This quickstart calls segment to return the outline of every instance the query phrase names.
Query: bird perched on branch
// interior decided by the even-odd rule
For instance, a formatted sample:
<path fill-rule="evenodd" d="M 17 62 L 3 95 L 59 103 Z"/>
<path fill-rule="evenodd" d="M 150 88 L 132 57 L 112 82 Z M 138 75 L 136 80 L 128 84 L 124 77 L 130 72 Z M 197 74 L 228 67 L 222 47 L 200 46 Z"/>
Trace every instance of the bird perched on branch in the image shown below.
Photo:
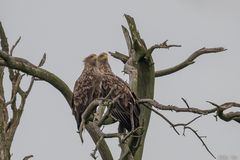
<path fill-rule="evenodd" d="M 129 132 L 139 127 L 139 119 L 140 109 L 137 103 L 136 102 L 136 97 L 129 87 L 127 83 L 113 73 L 110 66 L 108 62 L 108 57 L 107 53 L 101 53 L 97 58 L 97 63 L 99 71 L 103 74 L 102 77 L 102 83 L 101 96 L 103 97 L 107 96 L 113 87 L 115 87 L 109 96 L 110 99 L 115 99 L 118 95 L 119 97 L 115 103 L 110 113 L 113 118 L 119 121 L 119 132 L 122 133 L 124 132 L 124 129 L 127 129 Z"/>
<path fill-rule="evenodd" d="M 77 122 L 77 128 L 79 129 L 81 122 L 81 117 L 85 110 L 92 101 L 100 96 L 101 84 L 101 73 L 98 68 L 97 65 L 97 56 L 96 54 L 92 54 L 90 55 L 84 59 L 84 68 L 80 76 L 75 83 L 73 94 L 73 102 L 72 107 L 73 113 Z"/>

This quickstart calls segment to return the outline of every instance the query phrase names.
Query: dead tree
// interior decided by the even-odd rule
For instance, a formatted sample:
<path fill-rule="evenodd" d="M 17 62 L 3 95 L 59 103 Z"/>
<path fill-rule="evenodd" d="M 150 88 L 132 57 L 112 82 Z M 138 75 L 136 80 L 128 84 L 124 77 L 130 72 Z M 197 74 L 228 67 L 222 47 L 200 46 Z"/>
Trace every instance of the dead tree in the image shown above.
<path fill-rule="evenodd" d="M 131 144 L 131 139 L 134 131 L 124 135 L 117 133 L 105 133 L 100 129 L 101 125 L 115 123 L 112 119 L 108 117 L 108 111 L 117 98 L 113 99 L 108 99 L 108 95 L 104 98 L 94 100 L 89 106 L 82 116 L 83 120 L 80 127 L 80 137 L 83 142 L 82 130 L 86 128 L 96 145 L 92 154 L 92 158 L 96 158 L 96 153 L 98 150 L 103 160 L 114 160 L 113 156 L 109 147 L 105 141 L 106 138 L 118 138 L 121 150 L 121 154 L 119 159 L 126 160 L 138 160 L 142 159 L 143 150 L 151 113 L 154 112 L 170 124 L 175 132 L 179 135 L 178 127 L 182 125 L 184 132 L 187 130 L 192 131 L 202 143 L 206 150 L 214 157 L 214 155 L 208 148 L 202 138 L 190 125 L 202 116 L 215 113 L 217 117 L 225 121 L 229 121 L 233 120 L 240 123 L 240 112 L 233 112 L 225 113 L 224 111 L 232 107 L 240 107 L 240 104 L 233 102 L 228 102 L 221 105 L 209 102 L 212 106 L 210 109 L 202 110 L 197 107 L 190 106 L 186 100 L 182 99 L 187 106 L 182 107 L 171 105 L 163 105 L 154 100 L 154 85 L 155 79 L 178 71 L 194 63 L 196 58 L 204 54 L 219 53 L 227 50 L 221 47 L 217 48 L 203 48 L 199 49 L 190 55 L 186 60 L 181 63 L 169 68 L 161 70 L 155 70 L 152 56 L 154 49 L 168 49 L 174 47 L 182 47 L 179 45 L 169 45 L 166 40 L 162 43 L 147 47 L 144 42 L 139 33 L 133 18 L 129 15 L 125 15 L 128 24 L 129 30 L 126 27 L 122 26 L 123 33 L 128 47 L 128 54 L 124 54 L 117 52 L 109 52 L 113 57 L 120 60 L 124 63 L 124 72 L 129 74 L 129 83 L 131 88 L 139 98 L 138 102 L 141 106 L 140 124 L 142 125 L 141 130 L 141 134 L 139 143 L 136 147 Z M 0 123 L 0 160 L 9 160 L 11 157 L 10 150 L 14 135 L 19 124 L 26 99 L 31 90 L 33 84 L 35 80 L 42 80 L 47 82 L 61 92 L 71 108 L 72 102 L 72 92 L 66 83 L 57 76 L 41 67 L 46 59 L 45 54 L 38 67 L 25 59 L 13 56 L 13 51 L 20 39 L 13 46 L 9 52 L 8 42 L 3 29 L 1 25 L 0 29 L 2 50 L 0 50 Z M 174 124 L 161 113 L 157 110 L 181 112 L 190 112 L 197 115 L 194 119 L 186 123 L 182 123 Z M 5 101 L 3 83 L 3 74 L 5 69 L 8 69 L 12 86 L 12 95 L 9 101 Z M 29 88 L 25 91 L 21 90 L 20 83 L 25 73 L 32 76 Z M 98 112 L 92 118 L 92 111 L 98 106 Z M 20 106 L 16 106 L 16 98 L 20 97 Z M 10 112 L 14 113 L 10 120 L 8 116 Z M 32 155 L 24 157 L 24 159 L 32 158 Z M 107 107 L 107 111 L 103 115 L 103 110 Z"/>

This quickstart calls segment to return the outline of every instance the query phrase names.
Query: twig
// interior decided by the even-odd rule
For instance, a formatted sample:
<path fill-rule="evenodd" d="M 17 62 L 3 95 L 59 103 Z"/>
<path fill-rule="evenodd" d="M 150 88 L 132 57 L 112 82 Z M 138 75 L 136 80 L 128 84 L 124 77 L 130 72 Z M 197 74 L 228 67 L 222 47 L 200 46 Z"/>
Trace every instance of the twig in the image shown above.
<path fill-rule="evenodd" d="M 185 129 L 188 129 L 192 131 L 202 143 L 206 150 L 209 152 L 212 157 L 216 159 L 216 157 L 214 155 L 209 149 L 203 140 L 201 136 L 198 135 L 197 131 L 196 131 L 190 127 L 186 126 Z"/>
<path fill-rule="evenodd" d="M 161 117 L 168 123 L 169 123 L 177 134 L 180 135 L 179 133 L 176 129 L 173 123 L 166 118 L 165 116 L 154 109 L 146 105 L 143 105 L 146 107 L 151 110 L 155 113 Z"/>
<path fill-rule="evenodd" d="M 187 123 L 182 123 L 174 124 L 175 127 L 181 126 L 185 126 L 184 127 L 189 125 L 201 117 L 201 115 L 200 115 L 196 117 L 192 120 Z"/>
<path fill-rule="evenodd" d="M 27 160 L 33 157 L 33 155 L 27 155 L 29 156 L 25 156 L 23 159 L 23 160 Z"/>
<path fill-rule="evenodd" d="M 39 63 L 38 67 L 42 67 L 46 61 L 46 53 L 44 53 L 42 58 L 40 62 Z"/>
<path fill-rule="evenodd" d="M 86 124 L 89 117 L 93 112 L 94 108 L 95 110 L 96 108 L 101 102 L 101 100 L 97 99 L 95 99 L 95 100 L 91 102 L 81 116 L 81 122 L 78 133 L 79 133 L 81 140 L 82 144 L 83 142 L 83 138 L 82 133 L 85 127 L 85 123 Z"/>
<path fill-rule="evenodd" d="M 183 98 L 181 98 L 184 102 L 186 104 L 187 108 L 190 108 L 188 102 Z"/>
<path fill-rule="evenodd" d="M 122 138 L 121 143 L 123 143 L 132 135 L 137 132 L 139 131 L 137 130 L 141 130 L 144 128 L 141 127 L 136 128 L 135 130 L 133 130 L 127 134 L 127 135 Z M 134 136 L 135 136 L 135 135 L 134 134 Z"/>
<path fill-rule="evenodd" d="M 185 130 L 188 129 L 192 131 L 198 138 L 202 143 L 208 152 L 216 159 L 216 158 L 209 149 L 205 143 L 202 138 L 206 138 L 206 136 L 199 136 L 197 132 L 198 131 L 196 131 L 190 127 L 189 126 L 189 125 L 201 117 L 201 115 L 194 118 L 194 119 L 186 123 L 183 123 L 173 124 L 174 129 L 176 127 L 183 126 L 183 135 L 185 135 Z"/>
<path fill-rule="evenodd" d="M 12 90 L 11 97 L 10 101 L 6 102 L 5 105 L 6 107 L 11 104 L 12 104 L 16 97 L 20 83 L 22 79 L 22 77 L 25 75 L 20 75 L 18 72 L 16 75 L 15 73 L 15 77 L 13 81 L 12 79 Z"/>
<path fill-rule="evenodd" d="M 21 39 L 21 36 L 20 36 L 15 43 L 11 48 L 10 52 L 10 56 L 14 55 L 13 54 L 13 52 L 16 46 L 17 46 Z"/>
<path fill-rule="evenodd" d="M 114 107 L 114 103 L 118 100 L 116 99 L 119 99 L 120 95 L 119 95 L 111 100 L 109 99 L 108 99 L 116 88 L 117 88 L 117 85 L 114 85 L 111 89 L 107 95 L 103 100 L 104 101 L 106 101 L 107 102 L 106 107 L 107 105 L 107 110 L 105 114 L 101 117 L 97 124 L 98 127 L 99 125 L 99 127 L 103 124 L 104 120 L 108 117 L 111 112 L 112 107 Z"/>
<path fill-rule="evenodd" d="M 109 115 L 111 112 L 111 108 L 112 110 L 113 105 L 111 105 L 107 107 L 107 111 L 105 113 L 97 123 L 97 126 L 100 127 L 101 127 L 104 121 Z"/>
<path fill-rule="evenodd" d="M 104 138 L 116 138 L 121 139 L 121 134 L 119 133 L 112 133 L 106 134 L 102 133 L 102 135 L 97 142 L 95 148 L 91 154 L 91 155 L 94 159 L 98 158 L 96 156 L 97 149 L 98 150 L 100 145 Z"/>
<path fill-rule="evenodd" d="M 26 92 L 25 92 L 27 96 L 28 96 L 28 95 L 30 92 L 36 79 L 36 78 L 32 76 L 29 86 Z M 46 60 L 46 53 L 44 53 L 42 58 L 38 65 L 38 67 L 39 67 L 43 66 Z"/>

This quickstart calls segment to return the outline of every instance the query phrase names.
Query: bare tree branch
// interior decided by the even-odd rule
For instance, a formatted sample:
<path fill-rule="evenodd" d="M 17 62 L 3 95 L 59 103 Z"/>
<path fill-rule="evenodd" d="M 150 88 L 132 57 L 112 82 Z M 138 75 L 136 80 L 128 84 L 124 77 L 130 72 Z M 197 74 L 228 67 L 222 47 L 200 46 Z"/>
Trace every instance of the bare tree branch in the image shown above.
<path fill-rule="evenodd" d="M 38 78 L 45 81 L 49 83 L 61 92 L 65 98 L 71 108 L 72 105 L 72 92 L 67 85 L 67 84 L 55 75 L 44 69 L 38 67 L 34 65 L 28 61 L 22 58 L 14 57 L 13 57 L 9 55 L 5 52 L 1 50 L 0 51 L 0 58 L 4 59 L 0 61 L 0 65 L 10 67 L 8 68 L 19 70 L 23 72 Z M 104 140 L 99 151 L 103 160 L 109 160 L 113 159 L 110 151 L 105 141 Z M 98 131 L 97 126 L 92 126 L 88 123 L 86 126 L 86 128 L 94 141 L 95 143 L 100 138 L 100 134 Z M 22 101 L 21 103 L 22 105 L 26 102 Z M 46 56 L 43 56 L 42 61 L 44 61 L 44 57 Z M 41 61 L 40 65 L 40 67 L 42 63 Z M 18 123 L 13 123 L 16 124 Z M 11 138 L 13 137 L 12 135 Z"/>
<path fill-rule="evenodd" d="M 101 140 L 101 143 L 98 143 L 101 138 L 103 134 L 99 127 L 95 124 L 93 123 L 95 122 L 90 122 L 85 126 L 88 132 L 91 136 L 93 140 L 96 145 L 98 144 L 98 148 L 100 155 L 101 153 L 101 158 L 104 160 L 113 160 L 113 157 L 109 148 L 105 141 L 106 140 Z"/>
<path fill-rule="evenodd" d="M 119 60 L 123 62 L 124 64 L 128 61 L 129 57 L 124 54 L 123 54 L 119 52 L 115 51 L 116 52 L 109 52 L 110 55 Z"/>
<path fill-rule="evenodd" d="M 98 107 L 101 102 L 102 104 L 102 100 L 96 99 L 95 100 L 91 102 L 83 113 L 81 117 L 81 122 L 79 130 L 79 134 L 82 142 L 83 144 L 83 140 L 82 133 L 85 127 L 85 125 L 87 122 L 89 117 L 97 107 L 97 105 Z"/>
<path fill-rule="evenodd" d="M 194 60 L 198 57 L 204 54 L 213 53 L 217 53 L 222 52 L 227 50 L 221 47 L 217 48 L 202 48 L 196 51 L 191 55 L 184 61 L 181 63 L 177 65 L 166 69 L 160 70 L 155 72 L 155 77 L 159 77 L 167 75 L 178 71 L 196 62 Z"/>
<path fill-rule="evenodd" d="M 152 53 L 155 49 L 159 49 L 163 48 L 164 49 L 168 49 L 174 47 L 181 47 L 181 45 L 168 45 L 167 42 L 169 40 L 164 41 L 164 42 L 160 44 L 156 44 L 149 48 L 147 52 L 150 54 L 152 54 Z"/>
<path fill-rule="evenodd" d="M 147 109 L 148 108 L 161 117 L 172 126 L 175 132 L 179 135 L 180 135 L 176 129 L 176 127 L 182 126 L 184 127 L 183 134 L 184 136 L 185 134 L 185 129 L 188 129 L 192 131 L 198 138 L 202 143 L 207 151 L 216 159 L 216 158 L 213 154 L 209 149 L 203 140 L 201 136 L 198 135 L 197 131 L 196 131 L 190 127 L 187 125 L 189 125 L 201 117 L 201 115 L 197 117 L 185 124 L 183 123 L 174 124 L 164 116 L 164 115 L 150 107 L 146 105 Z"/>
<path fill-rule="evenodd" d="M 189 125 L 201 117 L 203 115 L 200 115 L 196 117 L 190 121 L 186 123 L 180 123 L 174 124 L 174 127 L 182 126 L 185 127 Z"/>
<path fill-rule="evenodd" d="M 240 123 L 240 112 L 234 112 L 224 113 L 224 111 L 230 108 L 236 107 L 239 108 L 240 106 L 240 104 L 235 102 L 228 102 L 221 105 L 218 105 L 212 102 L 208 101 L 207 102 L 211 104 L 217 108 L 209 109 L 207 109 L 203 110 L 198 108 L 190 107 L 189 106 L 189 105 L 185 99 L 183 99 L 184 102 L 187 106 L 187 108 L 183 108 L 172 105 L 165 105 L 161 104 L 154 100 L 150 99 L 141 99 L 137 102 L 141 104 L 143 103 L 144 104 L 146 103 L 151 105 L 158 109 L 163 110 L 173 111 L 178 112 L 189 112 L 197 114 L 205 115 L 216 112 L 218 117 L 225 121 L 229 121 L 233 120 L 239 123 Z"/>
<path fill-rule="evenodd" d="M 169 124 L 171 125 L 171 126 L 178 135 L 180 135 L 178 131 L 176 129 L 173 123 L 169 120 L 162 114 L 154 109 L 146 105 L 143 105 L 146 107 L 161 117 Z"/>
<path fill-rule="evenodd" d="M 0 61 L 0 65 L 3 65 L 13 69 L 19 70 L 23 72 L 48 82 L 62 93 L 65 98 L 70 106 L 72 105 L 72 92 L 64 81 L 63 81 L 55 75 L 52 73 L 44 69 L 38 67 L 34 65 L 28 61 L 22 58 L 14 57 L 13 57 L 9 55 L 5 52 L 4 51 L 0 51 L 0 57 L 5 60 L 4 61 Z"/>
<path fill-rule="evenodd" d="M 187 108 L 183 108 L 172 105 L 165 105 L 161 104 L 154 100 L 150 99 L 141 99 L 137 101 L 139 102 L 137 103 L 147 103 L 153 106 L 158 109 L 163 110 L 173 111 L 178 112 L 189 112 L 197 114 L 201 114 L 205 115 L 211 113 L 213 113 L 217 111 L 217 108 L 203 110 L 198 108 L 191 107 Z"/>
<path fill-rule="evenodd" d="M 209 149 L 203 140 L 201 136 L 198 135 L 197 131 L 193 129 L 190 127 L 186 126 L 185 129 L 188 129 L 192 131 L 202 143 L 206 150 L 210 153 L 212 157 L 216 159 L 216 157 L 214 155 Z"/>
<path fill-rule="evenodd" d="M 209 103 L 216 107 L 217 107 L 217 116 L 221 119 L 228 122 L 229 121 L 233 120 L 239 123 L 240 123 L 240 112 L 238 111 L 239 112 L 234 112 L 224 113 L 224 111 L 230 108 L 231 108 L 235 107 L 240 108 L 240 104 L 235 102 L 228 102 L 221 105 L 218 105 L 212 102 L 208 101 L 207 102 Z"/>
<path fill-rule="evenodd" d="M 104 98 L 98 99 L 96 99 L 90 103 L 83 113 L 81 117 L 81 122 L 79 130 L 79 134 L 82 142 L 83 144 L 83 139 L 82 134 L 84 127 L 85 129 L 85 124 L 86 124 L 91 114 L 95 112 L 93 111 L 96 110 L 96 109 L 99 105 L 105 103 L 103 102 L 107 102 L 108 106 L 111 107 L 117 100 L 120 96 L 119 94 L 118 96 L 112 99 L 112 100 Z M 114 89 L 115 88 L 111 89 L 109 93 L 106 97 L 108 97 Z M 99 121 L 101 121 L 100 123 L 103 123 L 103 120 L 100 119 Z M 100 125 L 99 122 L 98 121 L 98 126 Z"/>

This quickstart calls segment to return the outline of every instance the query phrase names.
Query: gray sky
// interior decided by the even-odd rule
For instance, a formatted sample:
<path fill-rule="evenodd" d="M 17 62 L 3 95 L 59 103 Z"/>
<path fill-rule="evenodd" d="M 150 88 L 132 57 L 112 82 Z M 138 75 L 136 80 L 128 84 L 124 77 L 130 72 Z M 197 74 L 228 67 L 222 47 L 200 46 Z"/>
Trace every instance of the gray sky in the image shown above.
<path fill-rule="evenodd" d="M 220 54 L 206 55 L 197 59 L 197 63 L 172 75 L 156 79 L 155 99 L 164 104 L 172 104 L 184 106 L 181 97 L 186 98 L 190 105 L 202 108 L 211 107 L 205 101 L 209 100 L 219 104 L 229 101 L 239 102 L 240 88 L 239 60 L 240 24 L 240 2 L 236 0 L 181 0 L 169 0 L 129 1 L 125 0 L 119 1 L 82 1 L 72 0 L 68 1 L 48 0 L 37 1 L 33 0 L 0 0 L 0 19 L 5 27 L 10 44 L 14 43 L 18 37 L 22 35 L 22 40 L 15 51 L 15 55 L 25 58 L 34 63 L 38 63 L 43 53 L 47 52 L 47 62 L 43 67 L 59 76 L 72 88 L 83 67 L 82 59 L 90 53 L 99 53 L 105 51 L 118 51 L 126 53 L 127 49 L 121 29 L 121 25 L 127 25 L 122 14 L 127 13 L 134 17 L 140 32 L 148 46 L 164 41 L 168 39 L 170 43 L 183 45 L 182 47 L 168 50 L 156 50 L 154 54 L 156 69 L 162 69 L 181 62 L 196 50 L 202 47 L 224 47 L 229 50 Z M 94 147 L 93 142 L 86 132 L 84 133 L 85 143 L 81 144 L 77 134 L 75 121 L 66 102 L 61 94 L 46 82 L 37 82 L 34 87 L 28 99 L 20 126 L 17 131 L 12 148 L 13 159 L 22 159 L 25 155 L 34 154 L 34 160 L 65 159 L 77 160 L 82 159 L 91 159 L 89 155 Z M 178 136 L 165 121 L 153 114 L 148 132 L 143 159 L 162 159 L 173 160 L 184 159 L 209 160 L 213 159 L 204 148 L 201 143 L 191 132 L 187 132 L 186 136 Z M 239 124 L 232 122 L 227 123 L 220 120 L 216 122 L 212 115 L 203 117 L 193 125 L 200 135 L 207 135 L 205 142 L 218 159 L 224 155 L 230 160 L 240 159 L 239 138 L 240 129 Z M 179 114 L 163 112 L 166 116 L 174 122 L 186 122 L 194 118 L 189 114 Z M 128 78 L 122 74 L 123 65 L 117 60 L 111 58 L 110 62 L 114 72 L 125 80 Z M 119 151 L 116 140 L 111 140 L 110 144 L 115 156 L 118 157 Z M 108 127 L 106 131 L 116 132 L 116 126 Z M 11 91 L 6 88 L 7 93 Z"/>

